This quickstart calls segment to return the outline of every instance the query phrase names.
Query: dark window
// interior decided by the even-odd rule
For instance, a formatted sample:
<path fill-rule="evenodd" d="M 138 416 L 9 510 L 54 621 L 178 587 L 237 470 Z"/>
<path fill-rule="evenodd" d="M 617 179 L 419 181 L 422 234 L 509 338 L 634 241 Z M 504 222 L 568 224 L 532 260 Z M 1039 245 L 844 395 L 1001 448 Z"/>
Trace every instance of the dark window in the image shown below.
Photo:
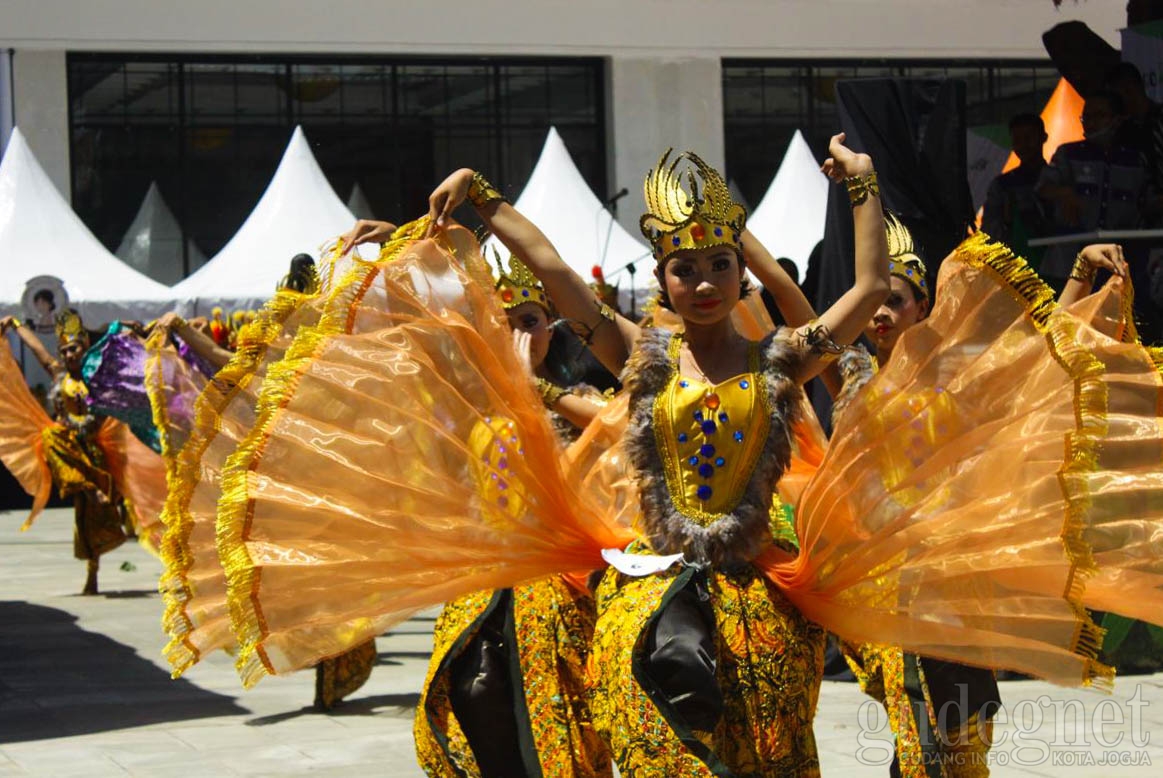
<path fill-rule="evenodd" d="M 108 249 L 115 250 L 153 180 L 186 234 L 203 253 L 212 257 L 232 236 L 251 211 L 272 176 L 294 126 L 302 125 L 315 155 L 338 196 L 345 201 L 357 183 L 378 217 L 391 220 L 411 219 L 427 210 L 427 195 L 443 176 L 460 166 L 479 167 L 513 197 L 524 187 L 550 126 L 557 126 L 587 182 L 601 197 L 606 191 L 604 68 L 601 59 L 482 58 L 352 58 L 81 54 L 68 56 L 73 207 Z"/>
<path fill-rule="evenodd" d="M 787 145 L 796 130 L 801 130 L 818 159 L 824 158 L 829 138 L 838 128 L 835 100 L 835 83 L 838 79 L 883 77 L 958 78 L 967 83 L 967 125 L 1005 125 L 1013 114 L 1024 112 L 1039 112 L 1057 84 L 1059 73 L 1049 62 L 1031 61 L 945 62 L 923 61 L 761 61 L 724 60 L 722 69 L 727 173 L 753 208 L 758 204 L 781 162 Z"/>

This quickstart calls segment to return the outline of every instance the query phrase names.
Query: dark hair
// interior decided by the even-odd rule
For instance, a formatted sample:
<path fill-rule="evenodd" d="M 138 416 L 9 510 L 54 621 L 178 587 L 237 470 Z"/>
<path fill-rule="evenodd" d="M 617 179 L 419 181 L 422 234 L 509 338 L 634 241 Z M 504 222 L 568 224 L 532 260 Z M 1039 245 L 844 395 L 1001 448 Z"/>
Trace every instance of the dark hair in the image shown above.
<path fill-rule="evenodd" d="M 1104 86 L 1109 87 L 1119 84 L 1130 84 L 1142 89 L 1144 88 L 1144 80 L 1140 71 L 1133 63 L 1124 61 L 1117 64 L 1110 68 L 1104 75 Z"/>
<path fill-rule="evenodd" d="M 1103 89 L 1092 93 L 1086 98 L 1086 102 L 1088 103 L 1096 99 L 1105 100 L 1108 104 L 1112 112 L 1117 116 L 1125 116 L 1126 112 L 1125 104 L 1122 98 L 1118 93 L 1108 89 Z"/>
<path fill-rule="evenodd" d="M 558 319 L 550 325 L 551 333 L 548 351 L 542 365 L 548 375 L 550 382 L 558 386 L 568 387 L 580 384 L 586 384 L 603 391 L 610 389 L 619 390 L 621 386 L 616 377 L 602 365 L 564 319 Z"/>
<path fill-rule="evenodd" d="M 1045 134 L 1045 126 L 1041 117 L 1032 113 L 1021 113 L 1014 116 L 1010 119 L 1008 127 L 1011 132 L 1020 127 L 1027 127 L 1035 129 L 1041 133 Z"/>
<path fill-rule="evenodd" d="M 33 303 L 42 301 L 47 302 L 55 310 L 55 297 L 53 291 L 49 289 L 41 289 L 36 291 L 33 297 Z"/>
<path fill-rule="evenodd" d="M 658 303 L 660 307 L 673 312 L 674 310 L 665 287 L 664 274 L 665 263 L 657 264 L 654 272 L 659 284 L 659 292 Z M 754 288 L 745 273 L 746 265 L 741 253 L 736 253 L 738 266 L 740 271 L 740 300 L 744 299 L 752 293 Z"/>
<path fill-rule="evenodd" d="M 793 260 L 787 257 L 779 257 L 776 261 L 784 271 L 791 279 L 794 283 L 799 284 L 799 271 L 797 266 Z"/>
<path fill-rule="evenodd" d="M 309 254 L 301 253 L 296 255 L 291 259 L 289 271 L 282 284 L 286 288 L 302 293 L 306 292 L 313 286 L 315 279 L 315 261 Z"/>

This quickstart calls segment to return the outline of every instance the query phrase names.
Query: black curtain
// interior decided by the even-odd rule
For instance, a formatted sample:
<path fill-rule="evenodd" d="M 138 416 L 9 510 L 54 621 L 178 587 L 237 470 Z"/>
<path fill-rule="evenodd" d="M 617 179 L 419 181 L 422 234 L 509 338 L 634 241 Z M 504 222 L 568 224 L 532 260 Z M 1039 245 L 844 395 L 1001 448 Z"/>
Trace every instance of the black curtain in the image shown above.
<path fill-rule="evenodd" d="M 846 146 L 871 155 L 878 174 L 884 207 L 896 212 L 915 237 L 917 253 L 926 261 L 932 287 L 941 260 L 963 240 L 974 217 L 966 170 L 965 84 L 961 80 L 901 79 L 844 79 L 835 84 L 840 130 L 847 134 Z M 830 191 L 818 286 L 814 301 L 817 311 L 824 311 L 854 283 L 852 210 L 844 186 L 833 186 Z M 823 422 L 830 416 L 830 402 L 814 389 L 812 398 Z"/>

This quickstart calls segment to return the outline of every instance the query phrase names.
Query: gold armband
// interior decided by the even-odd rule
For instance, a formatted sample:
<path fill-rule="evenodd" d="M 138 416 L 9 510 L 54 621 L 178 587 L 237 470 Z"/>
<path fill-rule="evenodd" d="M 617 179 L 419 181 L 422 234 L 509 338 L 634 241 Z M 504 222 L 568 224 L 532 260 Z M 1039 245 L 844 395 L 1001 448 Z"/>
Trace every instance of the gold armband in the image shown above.
<path fill-rule="evenodd" d="M 605 323 L 610 322 L 614 322 L 616 314 L 610 306 L 599 299 L 595 297 L 594 301 L 598 310 L 599 318 L 595 324 L 591 326 L 581 322 L 571 320 L 569 323 L 571 328 L 574 332 L 583 342 L 587 346 L 591 345 L 593 339 L 598 329 Z"/>
<path fill-rule="evenodd" d="M 840 356 L 846 349 L 834 341 L 830 332 L 826 326 L 813 319 L 799 332 L 799 337 L 801 348 L 825 362 L 829 362 Z"/>
<path fill-rule="evenodd" d="M 845 181 L 852 206 L 856 207 L 865 203 L 870 196 L 880 198 L 880 190 L 877 175 L 874 170 L 865 175 L 848 177 Z"/>
<path fill-rule="evenodd" d="M 572 394 L 572 390 L 560 387 L 550 382 L 543 378 L 537 378 L 536 383 L 537 389 L 543 403 L 546 408 L 551 409 L 559 402 L 562 397 L 568 394 Z"/>
<path fill-rule="evenodd" d="M 1096 269 L 1085 260 L 1081 251 L 1076 256 L 1070 273 L 1069 278 L 1089 285 L 1093 285 L 1096 275 Z"/>
<path fill-rule="evenodd" d="M 473 173 L 467 196 L 475 208 L 482 208 L 489 203 L 496 201 L 506 201 L 504 195 L 498 190 L 478 171 Z"/>

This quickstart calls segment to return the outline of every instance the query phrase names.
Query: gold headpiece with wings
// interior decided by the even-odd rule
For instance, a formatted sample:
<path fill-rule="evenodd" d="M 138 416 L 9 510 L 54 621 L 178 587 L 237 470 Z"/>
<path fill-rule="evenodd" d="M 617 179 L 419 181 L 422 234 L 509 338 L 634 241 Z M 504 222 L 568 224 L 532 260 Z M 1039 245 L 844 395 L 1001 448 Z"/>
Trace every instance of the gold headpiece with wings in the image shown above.
<path fill-rule="evenodd" d="M 80 342 L 87 348 L 90 340 L 88 331 L 84 327 L 81 317 L 75 309 L 67 309 L 56 316 L 55 329 L 59 348 L 73 342 Z"/>
<path fill-rule="evenodd" d="M 885 218 L 886 235 L 889 251 L 889 272 L 909 283 L 928 299 L 929 293 L 926 268 L 920 257 L 915 253 L 914 240 L 910 231 L 895 214 L 886 211 Z"/>
<path fill-rule="evenodd" d="M 645 237 L 653 244 L 655 260 L 661 263 L 678 251 L 716 246 L 729 246 L 742 253 L 741 235 L 745 227 L 747 214 L 743 206 L 734 201 L 725 182 L 718 172 L 693 152 L 683 152 L 668 163 L 673 149 L 668 149 L 662 156 L 658 164 L 646 177 L 644 190 L 647 212 L 641 217 L 640 227 Z M 685 170 L 679 170 L 683 162 L 689 163 Z M 686 180 L 685 189 L 683 185 L 684 172 Z"/>
<path fill-rule="evenodd" d="M 494 247 L 493 252 L 498 274 L 495 286 L 503 307 L 508 310 L 527 302 L 532 302 L 542 306 L 548 313 L 550 310 L 549 301 L 543 287 L 536 277 L 518 257 L 511 255 L 508 262 L 509 268 L 507 273 L 498 252 Z"/>

